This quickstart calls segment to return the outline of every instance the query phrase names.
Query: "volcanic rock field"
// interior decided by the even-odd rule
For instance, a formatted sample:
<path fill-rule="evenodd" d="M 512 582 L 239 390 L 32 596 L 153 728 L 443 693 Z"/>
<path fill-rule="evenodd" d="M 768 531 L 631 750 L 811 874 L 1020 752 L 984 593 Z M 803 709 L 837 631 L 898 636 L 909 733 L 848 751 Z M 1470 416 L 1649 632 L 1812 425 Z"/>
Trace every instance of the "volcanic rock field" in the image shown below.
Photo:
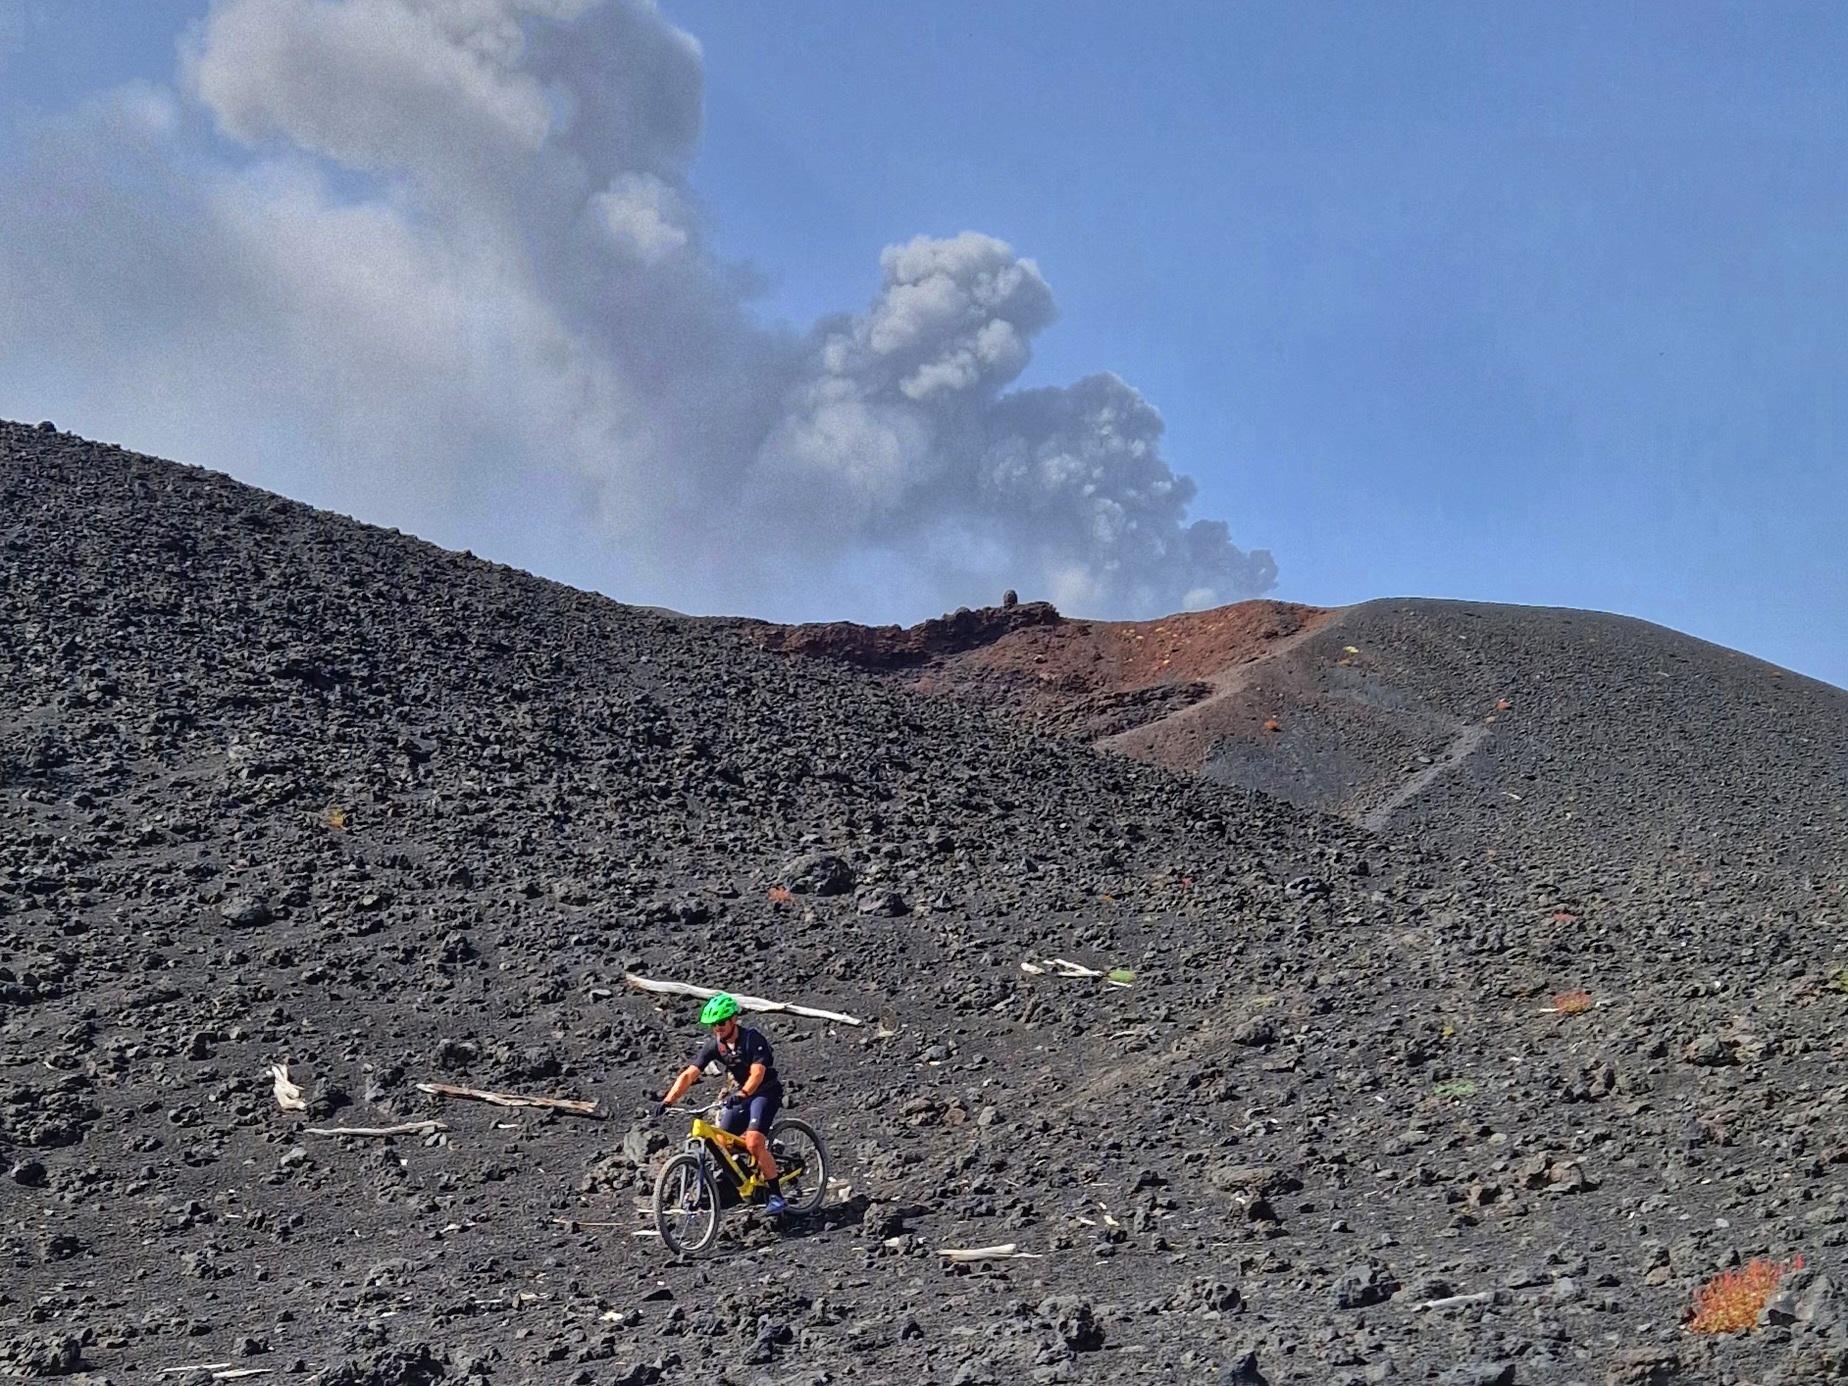
<path fill-rule="evenodd" d="M 1264 602 L 1134 627 L 1071 620 L 1031 600 L 900 633 L 688 618 L 623 605 L 171 464 L 39 427 L 0 425 L 0 1376 L 106 1382 L 297 1379 L 330 1383 L 1162 1382 L 1571 1386 L 1783 1386 L 1848 1379 L 1848 693 L 1636 621 L 1577 612 L 1396 600 L 1331 611 Z M 739 1209 L 708 1257 L 677 1262 L 648 1231 L 653 1170 L 684 1136 L 685 1116 L 647 1113 L 698 1039 L 695 1001 L 634 991 L 624 973 L 722 987 L 854 1016 L 862 1025 L 763 1014 L 793 1106 L 828 1135 L 838 1182 L 821 1214 L 781 1225 Z M 1701 1283 L 1759 1257 L 1791 1268 L 1751 1332 L 1696 1334 L 1684 1322 Z M 420 1082 L 596 1102 L 592 1114 L 443 1098 Z M 387 1138 L 309 1133 L 416 1122 L 441 1128 Z M 308 1110 L 280 1109 L 270 1067 L 285 1064 Z M 1017 1256 L 957 1264 L 940 1252 L 1008 1244 Z M 1061 976 L 1054 957 L 1130 980 Z"/>

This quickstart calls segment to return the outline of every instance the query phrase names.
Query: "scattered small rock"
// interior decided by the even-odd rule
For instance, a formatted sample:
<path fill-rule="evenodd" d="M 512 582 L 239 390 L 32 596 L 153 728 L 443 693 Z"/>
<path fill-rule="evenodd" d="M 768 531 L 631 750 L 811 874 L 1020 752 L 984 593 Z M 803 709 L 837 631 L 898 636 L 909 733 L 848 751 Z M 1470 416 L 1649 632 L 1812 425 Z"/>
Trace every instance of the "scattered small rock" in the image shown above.
<path fill-rule="evenodd" d="M 1369 1257 L 1348 1267 L 1337 1280 L 1334 1289 L 1335 1307 L 1345 1309 L 1361 1308 L 1385 1302 L 1401 1288 L 1399 1280 L 1385 1263 L 1375 1258 Z"/>
<path fill-rule="evenodd" d="M 271 922 L 273 915 L 269 904 L 262 899 L 245 896 L 238 896 L 227 900 L 221 908 L 221 915 L 227 923 L 236 928 L 246 929 L 259 928 Z"/>

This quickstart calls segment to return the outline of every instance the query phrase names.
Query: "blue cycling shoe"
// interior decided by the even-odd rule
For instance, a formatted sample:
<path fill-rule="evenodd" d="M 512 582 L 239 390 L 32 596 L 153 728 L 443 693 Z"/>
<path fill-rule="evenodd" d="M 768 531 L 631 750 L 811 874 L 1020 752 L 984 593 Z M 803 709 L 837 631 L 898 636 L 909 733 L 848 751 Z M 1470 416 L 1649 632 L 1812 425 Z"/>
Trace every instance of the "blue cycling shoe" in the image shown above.
<path fill-rule="evenodd" d="M 765 1212 L 772 1216 L 780 1215 L 786 1210 L 786 1200 L 779 1194 L 772 1194 L 768 1199 L 765 1205 Z"/>

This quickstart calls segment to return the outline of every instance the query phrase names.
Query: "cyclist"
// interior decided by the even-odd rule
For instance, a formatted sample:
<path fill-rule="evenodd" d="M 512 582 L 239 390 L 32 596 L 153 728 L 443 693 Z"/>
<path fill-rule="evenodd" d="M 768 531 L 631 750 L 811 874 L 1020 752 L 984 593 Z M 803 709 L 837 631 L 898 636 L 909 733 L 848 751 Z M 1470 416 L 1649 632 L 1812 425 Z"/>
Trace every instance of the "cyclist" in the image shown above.
<path fill-rule="evenodd" d="M 705 1002 L 698 1020 L 712 1032 L 654 1109 L 657 1117 L 680 1098 L 700 1078 L 707 1065 L 716 1061 L 724 1068 L 737 1088 L 726 1096 L 718 1125 L 735 1136 L 740 1133 L 771 1193 L 764 1210 L 773 1216 L 784 1212 L 785 1202 L 778 1190 L 778 1172 L 769 1147 L 767 1134 L 782 1103 L 782 1088 L 776 1072 L 771 1045 L 761 1032 L 739 1024 L 740 1006 L 730 994 L 718 993 Z"/>

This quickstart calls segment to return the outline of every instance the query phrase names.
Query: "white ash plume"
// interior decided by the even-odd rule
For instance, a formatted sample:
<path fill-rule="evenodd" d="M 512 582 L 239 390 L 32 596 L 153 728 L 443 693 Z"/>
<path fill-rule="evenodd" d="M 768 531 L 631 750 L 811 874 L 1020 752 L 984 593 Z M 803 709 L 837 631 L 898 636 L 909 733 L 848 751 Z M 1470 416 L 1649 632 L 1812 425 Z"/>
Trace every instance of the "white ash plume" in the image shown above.
<path fill-rule="evenodd" d="M 1104 373 L 1064 388 L 1012 389 L 1056 310 L 1040 270 L 999 240 L 970 232 L 888 248 L 872 306 L 797 334 L 765 328 L 750 312 L 755 276 L 709 250 L 687 171 L 702 129 L 699 45 L 643 0 L 218 0 L 184 45 L 174 85 L 124 87 L 45 131 L 0 203 L 0 413 L 43 415 L 641 601 L 782 615 L 915 616 L 922 605 L 983 601 L 1010 585 L 1092 615 L 1141 615 L 1257 595 L 1275 582 L 1270 555 L 1237 549 L 1222 522 L 1186 519 L 1195 488 L 1162 458 L 1160 416 L 1132 387 Z"/>

